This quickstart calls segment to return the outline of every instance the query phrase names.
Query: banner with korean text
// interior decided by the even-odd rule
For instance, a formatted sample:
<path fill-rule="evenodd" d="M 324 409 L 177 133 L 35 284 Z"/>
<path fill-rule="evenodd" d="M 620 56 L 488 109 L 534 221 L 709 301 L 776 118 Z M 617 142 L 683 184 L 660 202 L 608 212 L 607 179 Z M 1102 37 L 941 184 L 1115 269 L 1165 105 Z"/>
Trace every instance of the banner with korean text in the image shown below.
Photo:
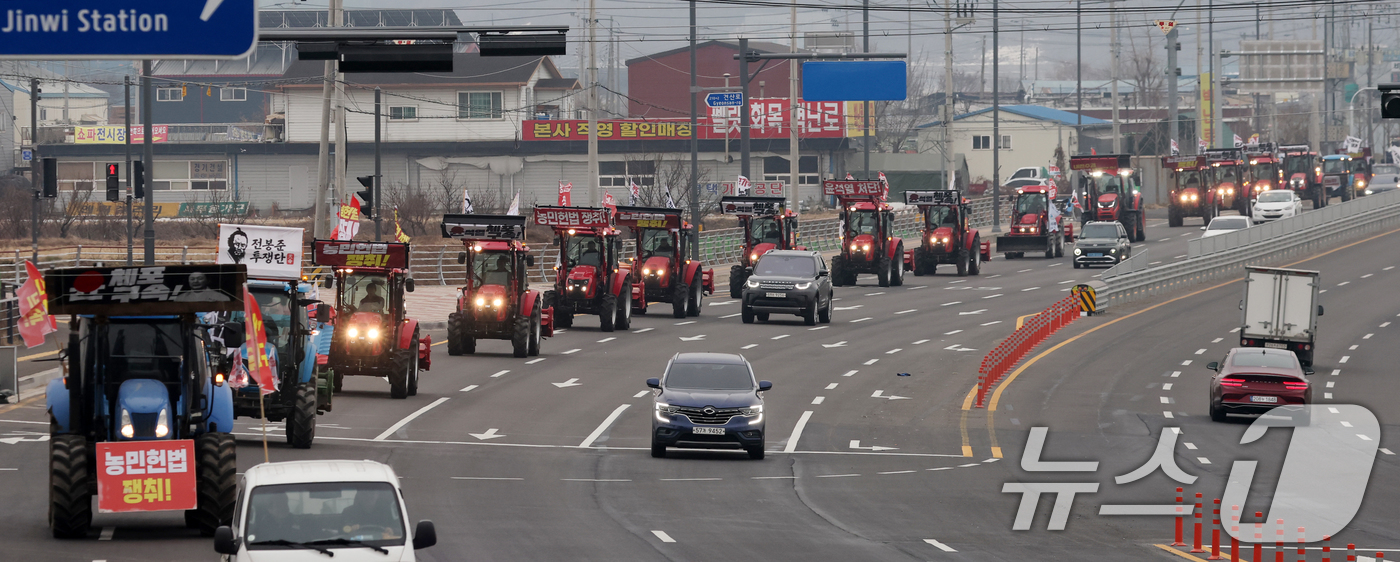
<path fill-rule="evenodd" d="M 153 440 L 128 442 L 102 442 L 96 444 L 98 499 L 98 512 L 105 513 L 187 510 L 196 508 L 198 499 L 193 440 Z"/>

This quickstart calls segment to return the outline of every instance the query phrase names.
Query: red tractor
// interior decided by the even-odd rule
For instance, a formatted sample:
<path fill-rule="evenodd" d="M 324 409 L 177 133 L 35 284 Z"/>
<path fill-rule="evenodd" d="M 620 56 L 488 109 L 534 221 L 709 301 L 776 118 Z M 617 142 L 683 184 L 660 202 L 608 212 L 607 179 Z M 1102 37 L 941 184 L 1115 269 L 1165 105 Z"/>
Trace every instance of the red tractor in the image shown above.
<path fill-rule="evenodd" d="M 934 275 L 938 264 L 954 264 L 959 276 L 980 274 L 980 263 L 991 260 L 990 242 L 982 242 L 978 231 L 969 226 L 971 208 L 958 190 L 912 191 L 905 191 L 906 204 L 918 206 L 923 219 L 923 225 L 920 246 L 905 252 L 905 269 L 913 272 L 915 276 Z"/>
<path fill-rule="evenodd" d="M 408 268 L 409 245 L 404 243 L 315 240 L 313 248 L 314 264 L 332 267 L 333 275 L 327 279 L 327 288 L 335 289 L 336 317 L 327 364 L 334 374 L 334 391 L 341 391 L 344 376 L 369 376 L 389 379 L 391 398 L 402 399 L 417 393 L 420 370 L 429 370 L 431 365 L 431 338 L 420 336 L 418 321 L 406 317 L 404 293 L 414 291 L 414 282 Z M 329 322 L 330 308 L 317 306 L 317 322 Z"/>
<path fill-rule="evenodd" d="M 720 199 L 720 213 L 737 216 L 744 240 L 740 263 L 731 267 L 729 285 L 731 298 L 741 298 L 744 285 L 759 257 L 771 250 L 806 250 L 805 246 L 797 246 L 798 234 L 797 216 L 785 207 L 785 198 L 773 197 L 727 196 Z"/>
<path fill-rule="evenodd" d="M 1063 257 L 1065 244 L 1073 241 L 1072 219 L 1066 217 L 1056 205 L 1056 191 L 1053 185 L 1028 185 L 1018 189 L 1012 201 L 1011 224 L 1007 234 L 996 237 L 996 252 L 1004 254 L 1007 259 L 1024 257 L 1027 252 L 1035 253 L 1043 252 L 1047 259 Z"/>
<path fill-rule="evenodd" d="M 832 283 L 836 286 L 855 286 L 858 273 L 874 273 L 880 287 L 901 286 L 903 279 L 904 248 L 902 239 L 893 234 L 894 221 L 893 210 L 884 200 L 886 194 L 883 181 L 823 181 L 824 194 L 837 197 L 840 206 L 841 244 L 840 255 L 833 257 L 831 264 Z"/>
<path fill-rule="evenodd" d="M 1281 163 L 1273 143 L 1261 143 L 1257 146 L 1247 147 L 1243 155 L 1248 164 L 1248 180 L 1246 186 L 1246 191 L 1250 200 L 1256 199 L 1260 193 L 1274 189 L 1282 189 L 1282 171 L 1280 167 Z"/>
<path fill-rule="evenodd" d="M 1163 167 L 1173 171 L 1175 186 L 1170 193 L 1168 204 L 1168 223 L 1170 227 L 1179 227 L 1183 225 L 1185 217 L 1201 217 L 1204 223 L 1209 223 L 1216 213 L 1216 203 L 1215 190 L 1209 188 L 1211 169 L 1207 163 L 1205 156 L 1173 156 L 1163 157 Z"/>
<path fill-rule="evenodd" d="M 1282 156 L 1281 184 L 1296 192 L 1301 199 L 1312 201 L 1314 208 L 1326 207 L 1328 196 L 1323 190 L 1322 168 L 1318 153 L 1311 150 L 1310 145 L 1288 145 L 1278 147 Z"/>
<path fill-rule="evenodd" d="M 703 295 L 714 293 L 713 269 L 703 269 L 702 263 L 686 258 L 695 242 L 693 230 L 684 222 L 679 209 L 618 206 L 616 225 L 628 227 L 634 237 L 636 255 L 629 266 L 632 303 L 635 312 L 646 314 L 648 301 L 668 302 L 672 304 L 673 317 L 698 316 L 701 312 Z"/>
<path fill-rule="evenodd" d="M 544 305 L 552 307 L 555 327 L 571 328 L 574 314 L 598 314 L 602 331 L 609 332 L 630 327 L 632 289 L 628 271 L 623 271 L 619 266 L 621 247 L 618 230 L 614 227 L 615 211 L 605 207 L 537 206 L 534 211 L 535 224 L 551 227 L 555 231 L 559 255 L 553 289 L 544 293 Z"/>
<path fill-rule="evenodd" d="M 1212 185 L 1218 205 L 1217 210 L 1234 209 L 1241 215 L 1249 215 L 1251 208 L 1246 185 L 1247 163 L 1243 157 L 1243 151 L 1239 148 L 1206 149 L 1205 154 L 1212 171 Z"/>
<path fill-rule="evenodd" d="M 524 243 L 526 217 L 510 215 L 467 215 L 453 214 L 444 216 L 441 226 L 443 237 L 462 240 L 467 250 L 458 254 L 458 262 L 466 266 L 466 286 L 460 289 L 455 312 L 449 314 L 447 342 L 449 355 L 475 354 L 478 339 L 499 339 L 512 341 L 514 357 L 539 356 L 541 339 L 553 335 L 553 310 L 546 305 L 539 291 L 529 290 L 528 267 L 534 266 L 534 257 Z"/>
<path fill-rule="evenodd" d="M 1086 196 L 1087 205 L 1091 208 L 1082 217 L 1084 223 L 1091 221 L 1116 221 L 1123 225 L 1132 241 L 1145 242 L 1145 208 L 1141 193 L 1140 177 L 1137 170 L 1131 167 L 1131 156 L 1126 154 L 1112 155 L 1085 155 L 1072 157 L 1070 162 L 1071 170 L 1079 173 L 1079 184 Z"/>

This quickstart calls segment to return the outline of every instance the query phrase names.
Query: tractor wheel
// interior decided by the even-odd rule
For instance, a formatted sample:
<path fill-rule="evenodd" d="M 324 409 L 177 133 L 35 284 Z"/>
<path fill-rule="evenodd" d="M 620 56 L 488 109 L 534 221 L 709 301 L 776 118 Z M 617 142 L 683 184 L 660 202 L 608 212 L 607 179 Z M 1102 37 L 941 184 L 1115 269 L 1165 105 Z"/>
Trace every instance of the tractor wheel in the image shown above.
<path fill-rule="evenodd" d="M 1340 191 L 1340 198 L 1342 202 L 1346 202 L 1352 200 L 1354 197 L 1353 188 L 1350 186 L 1344 186 Z"/>
<path fill-rule="evenodd" d="M 690 295 L 687 300 L 686 309 L 687 316 L 695 317 L 701 314 L 703 302 L 703 288 L 701 275 L 698 270 L 690 285 Z"/>
<path fill-rule="evenodd" d="M 333 372 L 333 393 L 339 393 L 343 390 L 344 374 L 339 372 Z"/>
<path fill-rule="evenodd" d="M 1055 254 L 1055 238 L 1053 234 L 1047 236 L 1047 247 L 1045 251 L 1044 255 L 1046 259 L 1053 259 Z M 1131 232 L 1130 235 L 1131 238 Z"/>
<path fill-rule="evenodd" d="M 314 441 L 317 414 L 316 409 L 316 394 L 314 383 L 298 384 L 295 390 L 295 402 L 292 412 L 287 418 L 286 437 L 287 441 L 292 447 L 300 449 L 309 449 Z"/>
<path fill-rule="evenodd" d="M 740 265 L 736 265 L 731 267 L 729 279 L 729 290 L 731 298 L 737 299 L 742 298 L 742 290 L 747 278 L 744 267 Z"/>
<path fill-rule="evenodd" d="M 217 527 L 232 524 L 236 494 L 236 446 L 233 436 L 227 433 L 206 433 L 195 438 L 196 471 L 198 500 L 196 509 L 186 511 L 186 520 L 204 536 L 212 536 Z"/>
<path fill-rule="evenodd" d="M 463 340 L 462 348 L 465 354 L 474 354 L 476 350 L 477 340 L 475 337 L 465 336 L 461 339 Z"/>
<path fill-rule="evenodd" d="M 1181 210 L 1175 207 L 1169 207 L 1168 221 L 1169 227 L 1179 227 L 1183 226 L 1184 219 Z"/>
<path fill-rule="evenodd" d="M 600 327 L 603 332 L 611 332 L 615 331 L 615 323 L 618 303 L 616 295 L 606 294 L 602 297 L 599 314 L 600 318 Z"/>
<path fill-rule="evenodd" d="M 86 536 L 91 525 L 92 514 L 91 501 L 93 484 L 90 480 L 88 459 L 89 452 L 85 437 L 78 435 L 52 435 L 50 443 L 50 490 L 50 504 L 48 517 L 52 533 L 55 538 L 82 538 Z"/>
<path fill-rule="evenodd" d="M 572 311 L 566 307 L 562 296 L 551 290 L 543 293 L 544 301 L 545 304 L 553 307 L 554 311 L 554 322 L 556 328 L 568 328 L 572 327 L 573 319 Z"/>
<path fill-rule="evenodd" d="M 1327 199 L 1323 194 L 1321 189 L 1315 189 L 1313 195 L 1314 209 L 1318 209 L 1327 206 Z"/>
<path fill-rule="evenodd" d="M 810 326 L 816 325 L 818 303 L 814 302 L 812 305 L 804 310 L 801 315 L 805 325 Z"/>
<path fill-rule="evenodd" d="M 844 285 L 845 281 L 844 261 L 841 256 L 835 256 L 831 259 L 830 268 L 830 274 L 832 278 L 832 282 L 834 286 L 840 286 Z"/>
<path fill-rule="evenodd" d="M 685 283 L 680 283 L 672 286 L 671 302 L 673 309 L 673 318 L 685 318 L 687 313 L 687 304 L 689 291 L 689 287 Z"/>
<path fill-rule="evenodd" d="M 408 396 L 408 387 L 407 374 L 411 360 L 411 358 L 406 354 L 398 360 L 403 363 L 401 369 L 395 369 L 398 373 L 392 373 L 387 377 L 390 384 L 390 397 L 393 399 L 406 399 Z"/>
<path fill-rule="evenodd" d="M 617 307 L 615 323 L 616 328 L 622 330 L 626 330 L 630 329 L 630 321 L 632 309 L 631 300 L 632 285 L 630 281 L 624 285 L 623 290 L 619 297 L 627 300 L 626 304 L 621 304 Z M 626 297 L 621 297 L 621 295 L 626 295 Z"/>
<path fill-rule="evenodd" d="M 531 325 L 531 334 L 528 348 L 528 355 L 533 356 L 539 356 L 542 337 L 541 303 L 537 301 L 535 306 L 532 312 L 530 321 Z"/>
<path fill-rule="evenodd" d="M 968 274 L 968 267 L 969 261 L 966 249 L 959 249 L 955 259 L 957 274 L 960 278 Z"/>
<path fill-rule="evenodd" d="M 531 321 L 529 317 L 523 316 L 516 316 L 513 321 L 512 334 L 513 356 L 517 358 L 523 358 L 528 355 L 528 351 L 531 328 Z"/>
<path fill-rule="evenodd" d="M 1060 258 L 1064 257 L 1064 252 L 1065 240 L 1062 232 L 1057 236 L 1057 240 L 1055 256 L 1056 258 Z"/>
<path fill-rule="evenodd" d="M 978 238 L 974 238 L 973 243 L 973 249 L 968 257 L 968 273 L 971 275 L 979 275 L 980 273 L 981 254 L 980 249 L 980 241 Z"/>
<path fill-rule="evenodd" d="M 913 273 L 917 278 L 926 274 L 922 248 L 918 248 L 914 251 L 913 260 Z"/>
<path fill-rule="evenodd" d="M 1142 242 L 1146 241 L 1145 226 L 1145 213 L 1140 210 L 1137 214 L 1137 231 L 1136 242 Z"/>
<path fill-rule="evenodd" d="M 831 323 L 832 312 L 833 304 L 831 295 L 829 295 L 826 304 L 818 313 L 818 320 L 820 323 L 827 324 Z"/>
<path fill-rule="evenodd" d="M 755 318 L 755 314 L 751 307 L 741 304 L 741 319 L 743 323 L 748 324 L 752 324 Z"/>
<path fill-rule="evenodd" d="M 891 260 L 890 286 L 902 286 L 904 273 L 903 261 L 904 251 L 902 244 L 897 247 L 896 256 L 899 258 Z"/>
<path fill-rule="evenodd" d="M 409 361 L 410 367 L 407 372 L 408 380 L 407 391 L 409 396 L 416 396 L 418 392 L 420 370 L 419 365 L 420 360 L 418 351 L 420 343 L 419 333 L 415 331 L 410 342 L 410 359 Z"/>
<path fill-rule="evenodd" d="M 882 257 L 877 260 L 876 267 L 877 282 L 879 287 L 890 287 L 890 276 L 891 270 L 889 260 Z"/>
<path fill-rule="evenodd" d="M 460 313 L 454 312 L 449 315 L 447 327 L 447 340 L 448 354 L 451 356 L 459 356 L 463 354 L 461 338 L 463 330 L 461 324 L 461 317 Z"/>

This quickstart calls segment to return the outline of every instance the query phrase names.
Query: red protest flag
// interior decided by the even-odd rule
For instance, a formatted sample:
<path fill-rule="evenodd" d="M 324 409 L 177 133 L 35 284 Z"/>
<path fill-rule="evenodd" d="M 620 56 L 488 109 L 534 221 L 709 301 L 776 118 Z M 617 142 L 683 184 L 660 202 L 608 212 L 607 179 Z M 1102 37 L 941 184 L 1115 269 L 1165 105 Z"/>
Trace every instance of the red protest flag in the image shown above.
<path fill-rule="evenodd" d="M 260 392 L 264 395 L 270 394 L 278 390 L 277 386 L 278 382 L 269 360 L 267 339 L 260 307 L 250 291 L 245 287 L 244 301 L 245 307 L 245 343 L 247 354 L 248 373 L 259 387 Z"/>

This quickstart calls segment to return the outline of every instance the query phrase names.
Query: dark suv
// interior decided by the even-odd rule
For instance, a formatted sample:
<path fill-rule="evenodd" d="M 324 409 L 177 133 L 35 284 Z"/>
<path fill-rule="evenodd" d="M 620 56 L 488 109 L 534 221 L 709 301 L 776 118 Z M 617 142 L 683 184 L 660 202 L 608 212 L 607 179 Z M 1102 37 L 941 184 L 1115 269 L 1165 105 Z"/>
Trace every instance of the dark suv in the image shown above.
<path fill-rule="evenodd" d="M 1114 265 L 1129 258 L 1131 253 L 1131 244 L 1127 231 L 1120 223 L 1113 221 L 1091 221 L 1084 225 L 1075 243 L 1075 249 L 1073 253 L 1073 268 L 1087 267 L 1091 265 Z"/>
<path fill-rule="evenodd" d="M 765 431 L 762 393 L 772 388 L 770 381 L 756 381 L 750 364 L 740 355 L 720 353 L 680 353 L 671 358 L 662 379 L 649 378 L 646 385 L 660 391 L 654 398 L 651 444 L 652 457 L 665 458 L 667 447 L 690 448 L 743 449 L 755 460 L 764 459 Z"/>
<path fill-rule="evenodd" d="M 774 250 L 761 256 L 751 275 L 746 281 L 742 291 L 741 317 L 744 323 L 751 323 L 756 319 L 767 322 L 771 313 L 792 314 L 802 317 L 807 325 L 815 325 L 818 320 L 828 324 L 831 320 L 833 290 L 830 273 L 821 255 L 813 251 L 787 250 Z"/>

